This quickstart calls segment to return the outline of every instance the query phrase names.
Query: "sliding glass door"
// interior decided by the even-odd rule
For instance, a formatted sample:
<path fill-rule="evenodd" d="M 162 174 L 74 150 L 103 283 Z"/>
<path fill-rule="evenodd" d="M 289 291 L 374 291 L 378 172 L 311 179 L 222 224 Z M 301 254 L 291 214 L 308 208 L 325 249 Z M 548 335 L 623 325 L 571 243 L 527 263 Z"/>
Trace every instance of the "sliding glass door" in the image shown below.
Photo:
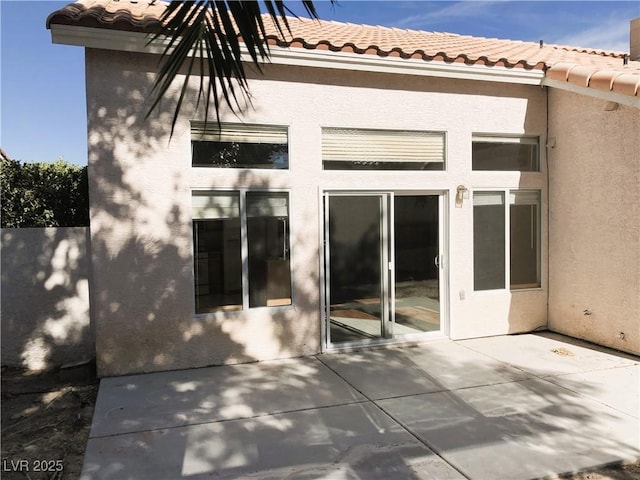
<path fill-rule="evenodd" d="M 387 284 L 384 265 L 387 261 L 388 241 L 385 228 L 387 211 L 386 196 L 378 194 L 366 195 L 330 195 L 327 199 L 327 223 L 328 252 L 326 273 L 328 282 L 328 315 L 330 319 L 331 342 L 357 341 L 363 339 L 383 338 L 389 335 L 388 328 L 388 310 L 385 297 L 385 291 Z"/>
<path fill-rule="evenodd" d="M 393 304 L 394 332 L 396 336 L 435 331 L 439 331 L 441 327 L 440 290 L 441 271 L 440 234 L 440 195 L 395 195 L 394 200 L 393 232 L 394 238 L 394 300 Z"/>
<path fill-rule="evenodd" d="M 330 193 L 325 196 L 325 287 L 327 343 L 364 342 L 401 337 L 440 330 L 441 237 L 441 196 L 385 193 Z"/>

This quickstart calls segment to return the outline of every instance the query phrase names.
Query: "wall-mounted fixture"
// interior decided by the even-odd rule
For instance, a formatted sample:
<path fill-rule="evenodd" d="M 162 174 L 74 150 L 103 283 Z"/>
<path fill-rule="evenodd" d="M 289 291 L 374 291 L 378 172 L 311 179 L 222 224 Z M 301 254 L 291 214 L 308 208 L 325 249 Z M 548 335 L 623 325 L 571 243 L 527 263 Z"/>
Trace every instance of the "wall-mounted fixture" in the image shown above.
<path fill-rule="evenodd" d="M 614 111 L 618 109 L 619 105 L 618 103 L 612 101 L 608 101 L 605 107 L 605 111 Z"/>
<path fill-rule="evenodd" d="M 460 208 L 463 206 L 464 200 L 469 199 L 469 190 L 466 186 L 462 185 L 458 185 L 457 188 L 456 193 L 455 204 L 456 208 Z"/>

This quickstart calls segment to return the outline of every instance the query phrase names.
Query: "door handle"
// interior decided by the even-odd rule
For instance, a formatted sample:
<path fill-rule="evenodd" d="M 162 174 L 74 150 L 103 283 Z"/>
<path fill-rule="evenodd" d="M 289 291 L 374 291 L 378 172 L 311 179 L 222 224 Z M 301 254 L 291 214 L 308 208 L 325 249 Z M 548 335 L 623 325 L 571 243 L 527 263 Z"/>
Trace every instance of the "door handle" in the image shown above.
<path fill-rule="evenodd" d="M 437 268 L 440 268 L 440 255 L 437 255 L 434 260 L 434 263 Z"/>

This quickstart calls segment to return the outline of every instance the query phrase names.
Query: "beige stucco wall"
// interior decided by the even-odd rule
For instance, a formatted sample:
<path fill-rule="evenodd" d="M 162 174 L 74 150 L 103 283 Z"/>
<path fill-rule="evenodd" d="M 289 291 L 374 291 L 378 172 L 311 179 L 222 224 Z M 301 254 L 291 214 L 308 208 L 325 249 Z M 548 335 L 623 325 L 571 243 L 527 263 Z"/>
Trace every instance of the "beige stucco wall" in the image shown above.
<path fill-rule="evenodd" d="M 527 331 L 546 325 L 546 262 L 542 262 L 544 288 L 526 292 L 473 292 L 472 201 L 456 209 L 453 199 L 458 184 L 471 188 L 540 188 L 546 212 L 546 172 L 531 174 L 471 172 L 471 135 L 477 133 L 540 135 L 544 146 L 546 127 L 546 92 L 538 87 L 444 79 L 272 66 L 265 67 L 265 77 L 249 81 L 254 104 L 242 117 L 242 121 L 289 126 L 290 170 L 284 171 L 191 168 L 189 120 L 203 118 L 188 107 L 177 123 L 173 140 L 168 139 L 171 117 L 170 101 L 163 104 L 164 111 L 143 122 L 147 96 L 157 60 L 149 56 L 87 49 L 87 92 L 89 119 L 89 167 L 94 281 L 91 296 L 96 327 L 99 374 L 108 375 L 305 355 L 321 351 L 320 279 L 320 192 L 324 189 L 391 189 L 444 192 L 447 230 L 445 274 L 450 293 L 450 337 L 459 338 Z M 289 189 L 291 201 L 293 307 L 263 309 L 194 316 L 190 203 L 192 189 L 241 187 Z M 321 170 L 321 130 L 323 126 L 444 131 L 447 136 L 447 172 L 333 172 Z M 228 121 L 240 121 L 232 115 L 222 115 Z"/>
<path fill-rule="evenodd" d="M 87 250 L 88 228 L 80 227 L 1 229 L 1 356 L 3 365 L 18 366 L 33 370 L 39 370 L 93 359 L 95 355 L 94 338 L 89 315 L 89 276 Z"/>
<path fill-rule="evenodd" d="M 550 204 L 550 272 L 549 327 L 553 330 L 632 353 L 640 353 L 640 110 L 622 105 L 611 111 L 604 110 L 609 102 L 577 94 L 552 89 L 550 93 L 549 136 L 555 138 L 555 147 L 549 150 Z"/>

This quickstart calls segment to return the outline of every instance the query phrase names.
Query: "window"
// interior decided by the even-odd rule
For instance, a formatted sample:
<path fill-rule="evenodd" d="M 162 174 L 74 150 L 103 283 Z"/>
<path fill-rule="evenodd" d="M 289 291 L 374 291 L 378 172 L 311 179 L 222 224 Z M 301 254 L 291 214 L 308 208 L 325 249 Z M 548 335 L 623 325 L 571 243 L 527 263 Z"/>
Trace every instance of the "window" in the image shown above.
<path fill-rule="evenodd" d="M 535 172 L 539 171 L 539 162 L 538 147 L 539 141 L 537 137 L 501 137 L 474 135 L 472 141 L 472 169 L 476 171 L 496 170 L 507 171 L 524 171 Z"/>
<path fill-rule="evenodd" d="M 502 191 L 478 191 L 473 194 L 474 264 L 474 287 L 475 291 L 503 289 L 508 282 L 511 289 L 535 288 L 540 286 L 540 191 L 515 190 L 506 192 Z M 507 250 L 509 255 L 509 269 L 505 269 L 506 265 Z M 505 198 L 509 199 L 509 210 L 505 208 Z M 509 243 L 505 242 L 508 237 Z"/>
<path fill-rule="evenodd" d="M 325 128 L 322 131 L 322 147 L 323 169 L 328 170 L 444 170 L 445 161 L 444 134 L 440 133 L 413 131 L 397 131 Z"/>
<path fill-rule="evenodd" d="M 474 192 L 473 203 L 474 255 L 474 290 L 482 290 L 501 289 L 505 288 L 505 204 L 503 192 Z"/>
<path fill-rule="evenodd" d="M 279 193 L 247 192 L 247 227 L 249 278 L 249 307 L 291 305 L 289 250 L 288 194 Z"/>
<path fill-rule="evenodd" d="M 194 256 L 194 265 L 196 312 L 200 313 L 217 309 L 236 310 L 242 308 L 242 271 L 240 205 L 238 192 L 224 192 L 208 194 L 198 192 L 193 194 L 192 201 Z"/>
<path fill-rule="evenodd" d="M 289 193 L 272 192 L 236 191 L 232 192 L 194 192 L 192 196 L 195 298 L 196 314 L 222 310 L 237 310 L 256 307 L 291 305 L 291 293 L 289 227 Z"/>
<path fill-rule="evenodd" d="M 510 196 L 510 281 L 511 289 L 531 288 L 540 287 L 540 192 L 534 191 L 511 191 Z"/>
<path fill-rule="evenodd" d="M 289 165 L 288 152 L 288 139 L 286 127 L 281 127 L 238 124 L 221 124 L 219 130 L 216 124 L 212 125 L 199 122 L 192 122 L 191 132 L 192 138 L 192 166 L 197 167 L 283 169 L 288 169 Z"/>

